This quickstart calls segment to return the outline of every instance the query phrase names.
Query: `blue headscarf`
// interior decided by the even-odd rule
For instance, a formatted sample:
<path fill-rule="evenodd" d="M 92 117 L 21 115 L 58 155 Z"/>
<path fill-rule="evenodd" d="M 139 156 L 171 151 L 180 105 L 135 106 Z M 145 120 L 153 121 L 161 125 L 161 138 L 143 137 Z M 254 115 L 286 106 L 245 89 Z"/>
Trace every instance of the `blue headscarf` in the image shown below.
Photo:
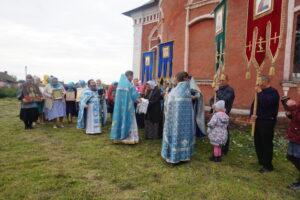
<path fill-rule="evenodd" d="M 67 89 L 65 90 L 70 91 L 74 91 L 75 87 L 74 83 L 72 82 L 68 82 L 70 83 L 67 83 L 66 87 L 67 85 Z M 71 87 L 73 88 L 68 88 Z"/>
<path fill-rule="evenodd" d="M 61 87 L 61 83 L 59 82 L 55 85 L 53 85 L 53 81 L 55 80 L 59 80 L 55 77 L 50 78 L 50 81 L 49 82 L 52 87 L 56 89 L 59 89 L 57 88 Z"/>
<path fill-rule="evenodd" d="M 79 80 L 79 82 L 78 83 L 81 88 L 83 88 L 83 85 L 86 85 L 86 82 L 83 80 Z"/>

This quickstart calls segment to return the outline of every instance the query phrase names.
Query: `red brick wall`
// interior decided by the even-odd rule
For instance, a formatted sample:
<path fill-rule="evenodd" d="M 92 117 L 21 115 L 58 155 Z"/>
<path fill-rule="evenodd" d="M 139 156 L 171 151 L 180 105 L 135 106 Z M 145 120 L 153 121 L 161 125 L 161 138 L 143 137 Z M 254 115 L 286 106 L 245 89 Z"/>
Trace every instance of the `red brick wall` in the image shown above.
<path fill-rule="evenodd" d="M 184 69 L 184 53 L 185 31 L 185 18 L 186 14 L 185 5 L 187 4 L 187 0 L 164 0 L 161 6 L 163 10 L 164 20 L 163 29 L 163 33 L 162 42 L 174 41 L 174 60 L 173 58 L 174 73 L 185 70 Z"/>
<path fill-rule="evenodd" d="M 251 66 L 251 80 L 245 80 L 245 75 L 247 63 L 244 55 L 244 51 L 246 32 L 247 10 L 247 1 L 243 0 L 235 0 L 233 1 L 228 1 L 228 10 L 226 40 L 225 71 L 229 76 L 230 80 L 230 85 L 235 89 L 236 95 L 234 106 L 235 108 L 248 109 L 254 97 L 255 71 L 253 64 Z M 189 69 L 189 73 L 195 77 L 207 79 L 212 78 L 214 72 L 215 58 L 214 21 L 207 19 L 194 24 L 189 28 L 190 34 Z M 164 19 L 163 24 L 163 29 L 162 42 L 174 41 L 174 73 L 184 70 L 184 49 L 185 41 L 186 5 L 188 0 L 164 0 L 161 5 L 163 12 Z M 279 50 L 279 55 L 275 64 L 276 70 L 276 76 L 272 78 L 273 87 L 277 88 L 281 96 L 283 95 L 281 84 L 283 77 L 283 73 L 286 33 L 286 19 L 284 22 L 283 42 Z M 190 20 L 198 16 L 211 13 L 216 4 L 210 4 L 205 6 L 191 10 L 190 16 Z M 143 51 L 148 50 L 148 36 L 155 24 L 144 25 L 143 38 Z M 213 92 L 210 86 L 200 86 L 204 94 L 206 103 L 213 94 Z M 271 64 L 271 59 L 267 55 L 264 65 L 264 73 L 268 74 L 269 68 Z M 300 98 L 296 94 L 296 88 L 291 88 L 289 95 L 294 98 Z M 300 6 L 300 0 L 296 0 L 296 4 Z"/>
<path fill-rule="evenodd" d="M 214 42 L 206 42 L 209 41 L 214 41 L 214 19 L 207 19 L 193 25 L 189 28 L 190 33 L 189 52 L 189 63 L 188 70 L 190 74 L 197 78 L 206 79 L 210 79 L 213 77 L 215 69 L 215 60 L 214 56 L 215 52 L 215 46 Z"/>
<path fill-rule="evenodd" d="M 153 29 L 157 24 L 158 23 L 151 23 L 143 26 L 142 42 L 142 52 L 146 52 L 149 51 L 149 38 L 150 34 Z"/>

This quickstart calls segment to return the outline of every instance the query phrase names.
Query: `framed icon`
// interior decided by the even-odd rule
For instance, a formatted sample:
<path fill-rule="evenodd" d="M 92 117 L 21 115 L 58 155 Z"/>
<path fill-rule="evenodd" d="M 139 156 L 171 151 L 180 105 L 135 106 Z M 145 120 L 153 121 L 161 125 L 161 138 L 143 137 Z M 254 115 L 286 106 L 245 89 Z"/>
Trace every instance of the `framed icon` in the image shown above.
<path fill-rule="evenodd" d="M 66 91 L 66 101 L 76 101 L 75 92 L 76 91 Z"/>
<path fill-rule="evenodd" d="M 170 56 L 170 47 L 168 46 L 166 46 L 162 48 L 163 58 L 169 58 Z"/>
<path fill-rule="evenodd" d="M 149 61 L 151 61 L 150 56 L 145 56 L 145 66 L 148 66 L 146 67 L 150 66 L 151 62 Z"/>
<path fill-rule="evenodd" d="M 224 7 L 223 7 L 217 11 L 216 16 L 216 22 L 215 27 L 216 25 L 215 29 L 217 35 L 218 34 L 222 32 L 223 32 L 223 23 L 224 11 Z"/>
<path fill-rule="evenodd" d="M 81 99 L 83 92 L 83 88 L 77 88 L 77 91 L 76 102 L 79 102 Z"/>
<path fill-rule="evenodd" d="M 274 0 L 255 0 L 254 13 L 254 18 L 258 18 L 266 15 L 272 12 L 273 10 Z"/>
<path fill-rule="evenodd" d="M 25 84 L 23 88 L 23 92 L 24 98 L 25 98 L 29 101 L 40 101 L 42 99 L 42 95 L 38 87 L 36 86 L 38 85 L 32 84 Z"/>
<path fill-rule="evenodd" d="M 54 89 L 53 92 L 53 97 L 55 100 L 59 100 L 63 98 L 62 90 L 60 89 Z"/>

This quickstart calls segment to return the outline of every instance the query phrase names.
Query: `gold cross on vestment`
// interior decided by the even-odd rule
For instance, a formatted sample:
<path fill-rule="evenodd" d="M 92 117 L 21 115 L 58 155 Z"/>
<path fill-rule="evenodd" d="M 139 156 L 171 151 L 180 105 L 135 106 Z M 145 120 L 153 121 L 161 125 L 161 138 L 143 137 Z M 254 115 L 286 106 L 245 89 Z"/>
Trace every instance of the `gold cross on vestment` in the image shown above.
<path fill-rule="evenodd" d="M 262 53 L 266 51 L 265 50 L 262 45 L 263 44 L 267 42 L 263 40 L 265 39 L 262 37 L 260 37 L 260 38 L 257 43 L 258 43 L 259 50 L 255 51 L 258 53 Z"/>
<path fill-rule="evenodd" d="M 252 47 L 252 41 L 251 41 L 248 43 L 250 44 L 245 47 L 249 50 L 247 51 L 251 51 Z"/>
<path fill-rule="evenodd" d="M 273 39 L 275 44 L 278 42 L 276 41 L 280 39 L 280 35 L 277 36 L 277 32 L 275 32 L 274 37 L 271 37 L 271 42 Z"/>

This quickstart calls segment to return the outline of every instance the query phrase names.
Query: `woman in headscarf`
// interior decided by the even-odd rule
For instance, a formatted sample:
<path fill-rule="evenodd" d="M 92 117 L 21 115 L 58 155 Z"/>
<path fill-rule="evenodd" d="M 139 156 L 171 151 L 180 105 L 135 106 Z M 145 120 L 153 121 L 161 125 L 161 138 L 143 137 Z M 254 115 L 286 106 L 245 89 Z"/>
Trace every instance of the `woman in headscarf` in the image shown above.
<path fill-rule="evenodd" d="M 118 87 L 118 82 L 114 82 L 109 86 L 107 94 L 108 99 L 107 97 L 108 101 L 108 113 L 111 113 L 111 119 L 113 114 L 114 108 L 115 100 L 117 85 Z"/>
<path fill-rule="evenodd" d="M 43 97 L 41 102 L 37 102 L 38 108 L 38 118 L 39 122 L 37 123 L 44 124 L 44 103 L 45 105 L 44 97 Z M 44 88 L 44 86 L 41 81 L 39 77 L 35 77 L 35 81 L 34 81 L 36 85 L 37 85 L 39 89 L 41 94 L 43 94 Z"/>
<path fill-rule="evenodd" d="M 45 87 L 44 94 L 43 92 L 45 99 L 45 109 L 46 119 L 50 121 L 54 119 L 54 123 L 53 128 L 64 127 L 63 123 L 63 119 L 66 115 L 66 110 L 64 97 L 65 93 L 65 90 L 63 86 L 58 80 L 57 78 L 53 77 L 52 79 L 51 77 L 49 84 Z"/>
<path fill-rule="evenodd" d="M 68 123 L 72 123 L 72 121 L 73 117 L 77 115 L 76 102 L 76 88 L 73 82 L 69 82 L 66 86 L 65 91 L 66 89 L 66 113 L 68 121 Z"/>
<path fill-rule="evenodd" d="M 44 75 L 43 79 L 44 77 L 44 80 L 42 82 L 43 86 L 46 86 L 49 82 L 49 75 Z"/>
<path fill-rule="evenodd" d="M 164 106 L 165 118 L 164 126 L 163 131 L 163 143 L 162 148 L 161 155 L 167 162 L 175 164 L 184 161 L 189 161 L 194 151 L 195 138 L 194 133 L 194 125 L 192 112 L 193 112 L 190 88 L 189 82 L 185 81 L 183 72 L 176 74 L 176 80 L 177 86 L 164 98 L 166 98 Z"/>
<path fill-rule="evenodd" d="M 145 97 L 145 99 L 149 99 L 149 104 L 147 110 L 147 112 L 145 118 L 145 138 L 148 139 L 158 139 L 161 137 L 162 133 L 161 124 L 162 120 L 161 103 L 160 104 L 161 97 L 161 93 L 159 88 L 158 87 L 156 82 L 152 80 L 147 82 L 147 93 Z"/>
<path fill-rule="evenodd" d="M 106 93 L 106 89 L 103 87 L 102 82 L 100 79 L 97 79 L 96 82 L 97 89 L 100 101 L 101 109 L 100 113 L 101 115 L 101 120 L 102 126 L 106 126 L 105 125 L 107 121 L 107 110 Z"/>
<path fill-rule="evenodd" d="M 41 100 L 41 95 L 37 98 L 33 97 L 36 95 L 31 95 L 33 88 L 38 91 L 38 89 L 36 85 L 34 85 L 33 78 L 31 75 L 27 75 L 25 83 L 20 86 L 17 93 L 17 98 L 21 101 L 21 105 L 20 118 L 24 123 L 25 125 L 25 129 L 33 129 L 32 125 L 38 118 L 38 113 L 37 102 Z"/>

